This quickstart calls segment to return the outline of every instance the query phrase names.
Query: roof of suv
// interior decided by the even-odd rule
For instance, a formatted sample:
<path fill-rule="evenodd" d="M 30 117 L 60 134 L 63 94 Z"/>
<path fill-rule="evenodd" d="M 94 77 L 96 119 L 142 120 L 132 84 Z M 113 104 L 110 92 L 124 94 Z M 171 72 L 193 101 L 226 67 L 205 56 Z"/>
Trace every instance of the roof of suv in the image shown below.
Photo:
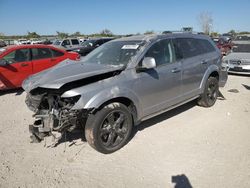
<path fill-rule="evenodd" d="M 200 34 L 184 33 L 169 33 L 167 34 L 159 34 L 143 35 L 137 35 L 128 37 L 124 37 L 119 39 L 116 39 L 116 41 L 138 41 L 136 40 L 140 41 L 144 40 L 147 41 L 159 39 L 169 37 L 171 36 L 176 37 L 189 37 L 204 38 L 209 39 L 209 37 L 205 35 Z"/>

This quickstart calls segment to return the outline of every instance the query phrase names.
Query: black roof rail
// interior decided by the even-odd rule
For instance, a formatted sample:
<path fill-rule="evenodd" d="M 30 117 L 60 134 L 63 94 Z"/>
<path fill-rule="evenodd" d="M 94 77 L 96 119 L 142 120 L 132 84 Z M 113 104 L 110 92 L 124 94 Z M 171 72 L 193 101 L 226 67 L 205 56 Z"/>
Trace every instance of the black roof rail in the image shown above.
<path fill-rule="evenodd" d="M 176 34 L 181 33 L 185 33 L 198 34 L 205 34 L 202 32 L 188 31 L 163 31 L 162 34 L 167 34 L 178 33 Z"/>

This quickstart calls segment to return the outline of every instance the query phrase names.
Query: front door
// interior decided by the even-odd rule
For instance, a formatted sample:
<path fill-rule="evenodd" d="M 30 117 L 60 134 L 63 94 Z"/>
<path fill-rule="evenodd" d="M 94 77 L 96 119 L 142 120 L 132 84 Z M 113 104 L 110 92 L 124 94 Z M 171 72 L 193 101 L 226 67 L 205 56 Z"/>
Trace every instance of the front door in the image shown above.
<path fill-rule="evenodd" d="M 32 51 L 32 55 L 33 69 L 33 73 L 36 73 L 42 71 L 55 65 L 58 63 L 58 59 L 57 58 L 53 58 L 52 54 L 52 50 L 51 52 L 50 48 L 33 48 Z"/>
<path fill-rule="evenodd" d="M 23 80 L 27 78 L 31 73 L 32 75 L 32 63 L 30 60 L 30 51 L 27 47 L 26 49 L 19 49 L 12 51 L 4 56 L 3 58 L 7 63 L 8 64 L 4 66 L 0 66 L 0 79 L 4 86 L 2 86 L 9 89 L 17 87 L 21 87 Z"/>
<path fill-rule="evenodd" d="M 175 42 L 174 43 L 175 51 L 181 54 L 182 62 L 182 86 L 181 90 L 183 97 L 184 100 L 191 98 L 195 96 L 199 95 L 201 83 L 206 70 L 207 70 L 207 65 L 211 63 L 211 56 L 213 60 L 214 56 L 208 53 L 208 52 L 214 48 L 210 49 L 212 48 L 206 43 L 210 43 L 206 40 L 191 38 L 178 38 L 173 41 Z"/>
<path fill-rule="evenodd" d="M 152 45 L 149 49 L 145 55 L 145 57 L 153 57 L 156 62 L 156 68 L 147 70 L 137 73 L 139 78 L 137 84 L 136 90 L 141 100 L 143 113 L 144 117 L 154 113 L 158 112 L 171 106 L 179 102 L 180 100 L 181 76 L 181 62 L 176 62 L 175 58 L 175 54 L 173 48 L 172 43 L 170 39 L 164 39 Z"/>

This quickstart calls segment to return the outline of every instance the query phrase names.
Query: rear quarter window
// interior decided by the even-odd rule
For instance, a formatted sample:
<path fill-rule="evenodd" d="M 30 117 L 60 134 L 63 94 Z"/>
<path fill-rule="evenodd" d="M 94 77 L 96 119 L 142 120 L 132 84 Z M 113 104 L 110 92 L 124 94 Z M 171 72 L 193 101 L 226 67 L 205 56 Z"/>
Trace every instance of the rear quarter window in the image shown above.
<path fill-rule="evenodd" d="M 59 57 L 64 55 L 64 53 L 60 51 L 52 49 L 51 50 L 54 58 L 55 57 Z"/>
<path fill-rule="evenodd" d="M 208 40 L 204 39 L 188 38 L 178 38 L 174 40 L 174 45 L 177 59 L 193 57 L 199 55 L 211 52 L 216 50 L 215 49 L 214 47 Z"/>
<path fill-rule="evenodd" d="M 180 53 L 179 54 L 179 56 L 186 58 L 192 57 L 200 54 L 200 50 L 195 42 L 193 38 L 177 38 L 177 40 L 176 38 L 174 42 L 175 44 L 176 52 Z"/>

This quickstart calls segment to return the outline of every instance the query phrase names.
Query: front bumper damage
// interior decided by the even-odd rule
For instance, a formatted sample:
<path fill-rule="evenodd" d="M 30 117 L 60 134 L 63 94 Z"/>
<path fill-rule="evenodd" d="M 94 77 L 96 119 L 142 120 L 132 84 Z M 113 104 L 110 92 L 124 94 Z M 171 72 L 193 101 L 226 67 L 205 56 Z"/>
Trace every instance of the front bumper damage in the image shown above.
<path fill-rule="evenodd" d="M 47 93 L 32 95 L 29 93 L 26 98 L 26 103 L 30 110 L 36 113 L 32 116 L 35 118 L 35 122 L 31 125 L 29 125 L 29 130 L 31 134 L 31 142 L 35 143 L 40 142 L 47 136 L 52 136 L 56 143 L 61 137 L 56 138 L 55 133 L 58 132 L 62 135 L 66 132 L 70 132 L 76 129 L 84 127 L 88 114 L 88 110 L 71 110 L 72 106 L 79 100 L 80 96 L 77 96 L 69 98 L 61 98 L 60 95 L 54 94 L 47 94 Z"/>

